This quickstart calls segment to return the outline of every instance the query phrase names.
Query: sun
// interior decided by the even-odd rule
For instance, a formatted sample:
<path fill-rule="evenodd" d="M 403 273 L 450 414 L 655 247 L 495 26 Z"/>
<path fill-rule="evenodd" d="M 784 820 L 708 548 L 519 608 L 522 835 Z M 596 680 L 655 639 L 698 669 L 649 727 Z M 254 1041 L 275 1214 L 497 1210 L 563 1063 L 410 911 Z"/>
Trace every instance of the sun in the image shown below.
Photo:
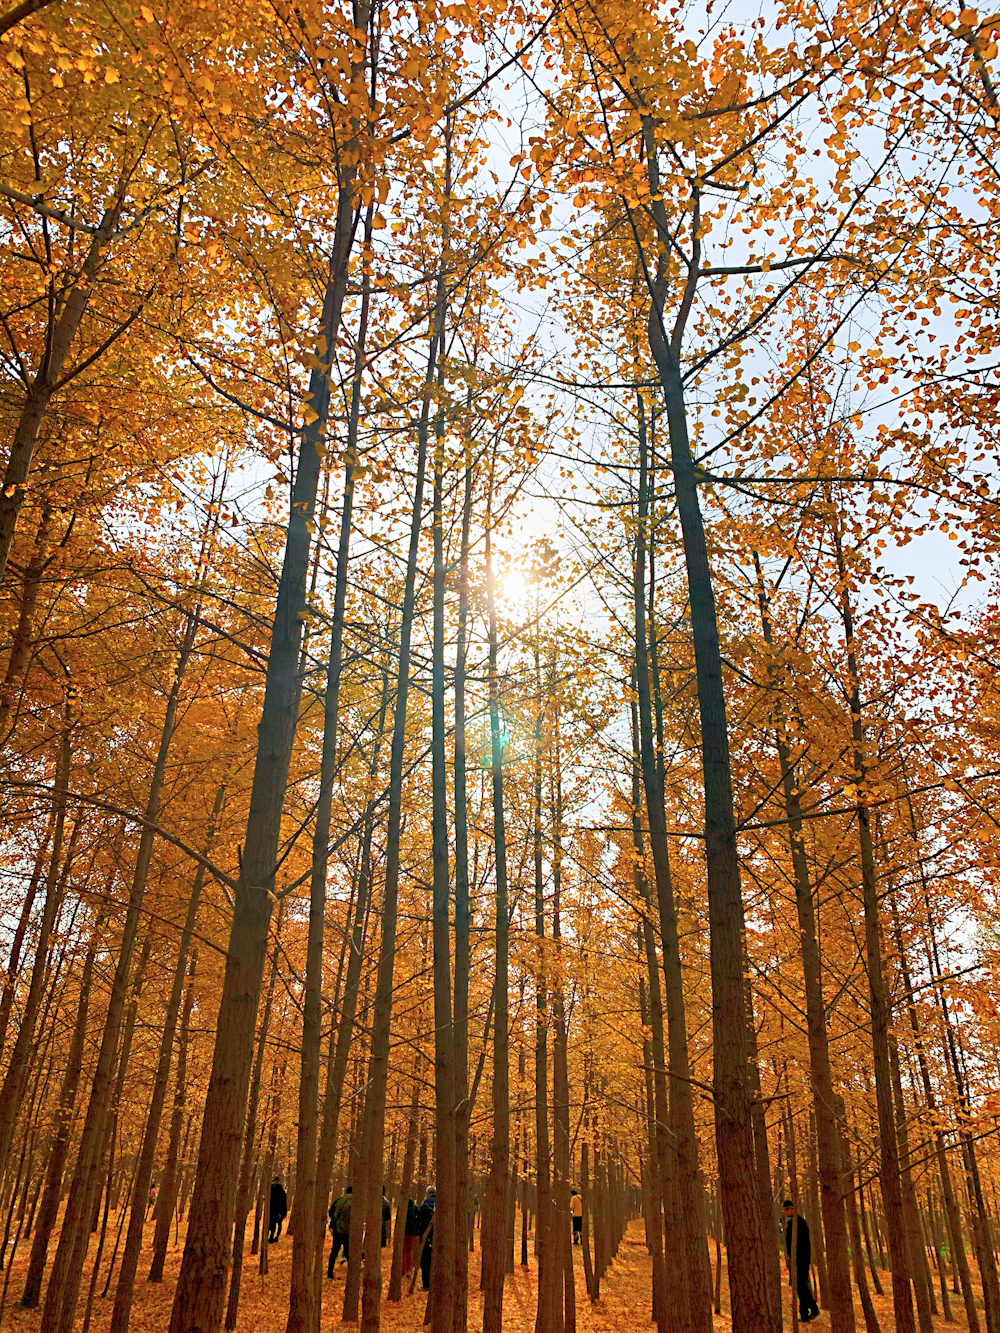
<path fill-rule="evenodd" d="M 513 601 L 520 600 L 525 595 L 526 585 L 523 573 L 516 569 L 511 569 L 503 576 L 502 587 L 502 595 L 504 600 Z"/>

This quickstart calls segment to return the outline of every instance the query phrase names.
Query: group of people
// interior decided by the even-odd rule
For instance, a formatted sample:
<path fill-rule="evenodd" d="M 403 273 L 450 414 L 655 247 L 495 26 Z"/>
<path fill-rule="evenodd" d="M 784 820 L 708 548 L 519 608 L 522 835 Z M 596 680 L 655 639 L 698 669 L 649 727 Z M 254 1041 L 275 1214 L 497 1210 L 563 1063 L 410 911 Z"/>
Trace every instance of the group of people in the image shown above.
<path fill-rule="evenodd" d="M 408 1199 L 404 1230 L 402 1271 L 405 1276 L 413 1270 L 415 1250 L 419 1249 L 419 1260 L 423 1290 L 429 1289 L 433 1252 L 433 1224 L 436 1201 L 436 1188 L 429 1184 L 419 1208 L 412 1198 Z M 811 1241 L 808 1223 L 797 1212 L 791 1199 L 785 1199 L 783 1206 L 785 1225 L 785 1248 L 791 1267 L 793 1232 L 795 1239 L 795 1281 L 799 1302 L 800 1322 L 810 1322 L 820 1314 L 810 1283 Z M 348 1185 L 342 1195 L 328 1209 L 332 1243 L 327 1269 L 327 1277 L 332 1279 L 338 1256 L 345 1265 L 349 1259 L 352 1186 Z M 270 1188 L 268 1242 L 273 1243 L 279 1239 L 287 1210 L 287 1195 L 280 1176 L 275 1175 Z M 583 1213 L 582 1198 L 576 1190 L 570 1190 L 573 1245 L 581 1243 Z M 387 1246 L 391 1214 L 390 1205 L 383 1186 L 381 1205 L 381 1246 Z M 151 1202 L 156 1198 L 151 1192 Z"/>
<path fill-rule="evenodd" d="M 429 1288 L 433 1248 L 433 1221 L 436 1202 L 435 1186 L 429 1185 L 420 1207 L 416 1206 L 412 1198 L 407 1200 L 407 1210 L 404 1228 L 402 1273 L 406 1275 L 412 1270 L 415 1250 L 422 1240 L 419 1257 L 423 1289 Z M 332 1245 L 327 1268 L 327 1278 L 333 1278 L 335 1265 L 339 1256 L 342 1264 L 348 1264 L 352 1197 L 352 1186 L 348 1185 L 343 1195 L 334 1201 L 329 1210 L 330 1229 L 332 1234 Z M 381 1246 L 386 1247 L 388 1240 L 391 1209 L 383 1187 L 381 1206 Z"/>

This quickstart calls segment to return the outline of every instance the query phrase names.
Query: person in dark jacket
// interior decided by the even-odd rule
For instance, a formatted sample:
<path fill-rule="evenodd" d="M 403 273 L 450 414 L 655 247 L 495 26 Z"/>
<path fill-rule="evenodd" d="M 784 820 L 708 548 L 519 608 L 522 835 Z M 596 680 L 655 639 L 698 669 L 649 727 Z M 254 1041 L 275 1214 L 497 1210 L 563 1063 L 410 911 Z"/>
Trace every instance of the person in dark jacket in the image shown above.
<path fill-rule="evenodd" d="M 333 1202 L 329 1210 L 330 1228 L 334 1239 L 328 1263 L 327 1277 L 333 1279 L 334 1267 L 338 1254 L 342 1252 L 344 1263 L 349 1260 L 349 1239 L 352 1187 L 348 1184 L 343 1195 Z"/>
<path fill-rule="evenodd" d="M 783 1203 L 783 1215 L 785 1219 L 785 1248 L 791 1267 L 793 1228 L 795 1232 L 795 1266 L 796 1282 L 799 1304 L 799 1318 L 801 1322 L 809 1322 L 818 1316 L 819 1312 L 810 1283 L 811 1242 L 808 1224 L 805 1219 L 798 1215 L 795 1206 L 789 1198 Z"/>
<path fill-rule="evenodd" d="M 385 1186 L 383 1185 L 381 1205 L 381 1244 L 382 1248 L 386 1247 L 388 1239 L 388 1231 L 391 1218 L 391 1210 L 389 1202 L 387 1198 Z"/>
<path fill-rule="evenodd" d="M 270 1187 L 268 1221 L 269 1225 L 268 1242 L 273 1243 L 279 1239 L 283 1222 L 287 1214 L 287 1196 L 280 1177 L 275 1175 Z"/>
<path fill-rule="evenodd" d="M 436 1191 L 434 1185 L 429 1185 L 425 1192 L 425 1197 L 417 1212 L 417 1223 L 418 1233 L 423 1239 L 423 1247 L 420 1258 L 422 1285 L 424 1290 L 429 1290 L 431 1268 L 433 1256 L 433 1223 L 436 1204 Z"/>
<path fill-rule="evenodd" d="M 413 1198 L 408 1198 L 404 1230 L 403 1259 L 402 1273 L 407 1276 L 411 1271 L 413 1264 L 413 1255 L 419 1234 L 418 1221 L 418 1210 Z"/>

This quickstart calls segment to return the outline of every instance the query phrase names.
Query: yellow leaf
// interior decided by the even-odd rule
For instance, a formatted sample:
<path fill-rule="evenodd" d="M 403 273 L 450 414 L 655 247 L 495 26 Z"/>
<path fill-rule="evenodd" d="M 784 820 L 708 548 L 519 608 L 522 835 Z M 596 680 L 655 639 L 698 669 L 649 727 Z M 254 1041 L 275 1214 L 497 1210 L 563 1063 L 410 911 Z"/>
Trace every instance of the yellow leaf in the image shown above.
<path fill-rule="evenodd" d="M 140 5 L 140 15 L 145 22 L 149 23 L 154 21 L 154 16 L 152 11 L 147 5 Z"/>
<path fill-rule="evenodd" d="M 384 229 L 387 224 L 385 218 L 380 213 L 376 213 L 373 218 L 372 225 L 373 230 Z"/>
<path fill-rule="evenodd" d="M 115 84 L 120 82 L 120 75 L 116 69 L 109 67 L 105 69 L 105 84 Z"/>

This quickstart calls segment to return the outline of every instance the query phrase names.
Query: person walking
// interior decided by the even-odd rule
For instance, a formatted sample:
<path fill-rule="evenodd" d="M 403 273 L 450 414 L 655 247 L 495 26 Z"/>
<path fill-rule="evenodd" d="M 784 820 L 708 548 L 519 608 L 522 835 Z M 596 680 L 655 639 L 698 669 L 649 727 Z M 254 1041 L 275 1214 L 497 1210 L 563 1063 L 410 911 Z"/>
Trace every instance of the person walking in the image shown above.
<path fill-rule="evenodd" d="M 417 1224 L 418 1234 L 424 1239 L 420 1259 L 422 1286 L 423 1290 L 429 1290 L 431 1268 L 433 1256 L 433 1225 L 436 1202 L 436 1191 L 434 1185 L 429 1185 L 425 1192 L 425 1197 L 417 1212 Z"/>
<path fill-rule="evenodd" d="M 333 1243 L 328 1263 L 327 1276 L 332 1279 L 334 1274 L 334 1268 L 338 1254 L 342 1252 L 344 1263 L 349 1261 L 349 1239 L 352 1187 L 348 1184 L 343 1195 L 334 1201 L 329 1210 L 330 1227 L 332 1234 Z"/>
<path fill-rule="evenodd" d="M 386 1188 L 383 1184 L 381 1204 L 382 1208 L 381 1235 L 381 1247 L 384 1248 L 387 1246 L 391 1216 L 391 1209 L 390 1204 L 386 1195 Z"/>
<path fill-rule="evenodd" d="M 783 1215 L 785 1219 L 785 1246 L 790 1268 L 792 1263 L 793 1229 L 795 1233 L 795 1279 L 799 1303 L 799 1318 L 801 1322 L 810 1322 L 818 1316 L 819 1312 L 810 1283 L 811 1243 L 809 1227 L 805 1219 L 799 1215 L 791 1199 L 785 1199 L 783 1206 Z"/>
<path fill-rule="evenodd" d="M 269 1226 L 268 1243 L 275 1243 L 280 1237 L 283 1222 L 287 1214 L 287 1195 L 279 1175 L 274 1175 L 270 1188 L 268 1219 Z"/>
<path fill-rule="evenodd" d="M 413 1255 L 419 1234 L 418 1221 L 418 1209 L 413 1199 L 408 1197 L 404 1231 L 402 1275 L 407 1275 L 411 1272 L 413 1265 Z"/>
<path fill-rule="evenodd" d="M 574 1245 L 581 1245 L 583 1212 L 582 1198 L 574 1188 L 571 1192 L 572 1240 Z"/>

